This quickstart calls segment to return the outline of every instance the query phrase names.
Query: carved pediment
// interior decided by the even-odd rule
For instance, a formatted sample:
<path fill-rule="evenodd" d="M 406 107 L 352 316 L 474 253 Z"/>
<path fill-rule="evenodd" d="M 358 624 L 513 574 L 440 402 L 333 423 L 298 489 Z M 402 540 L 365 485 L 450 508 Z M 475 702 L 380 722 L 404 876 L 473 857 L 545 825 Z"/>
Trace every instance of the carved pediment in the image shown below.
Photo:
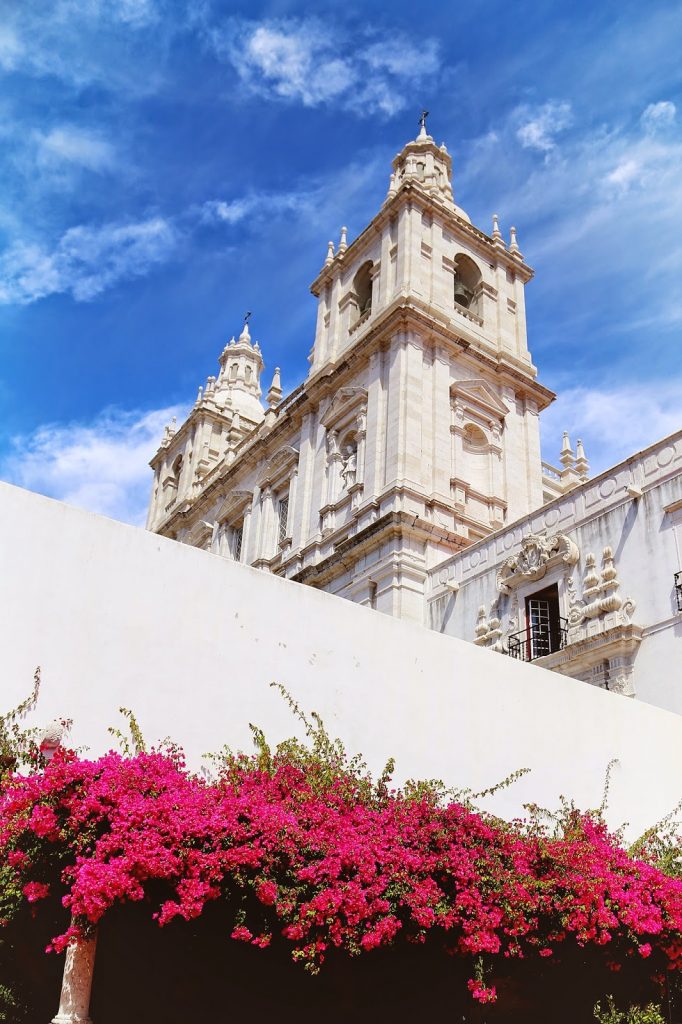
<path fill-rule="evenodd" d="M 334 395 L 329 406 L 321 418 L 322 425 L 327 428 L 338 426 L 341 421 L 353 414 L 359 415 L 360 411 L 365 409 L 367 404 L 367 389 L 359 386 L 339 388 Z"/>
<path fill-rule="evenodd" d="M 511 589 L 525 582 L 538 580 L 544 577 L 548 569 L 563 564 L 567 566 L 573 565 L 578 561 L 579 551 L 575 543 L 562 533 L 551 536 L 536 534 L 528 534 L 522 539 L 520 552 L 506 560 L 498 571 L 496 579 L 498 592 L 509 595 Z"/>
<path fill-rule="evenodd" d="M 299 455 L 299 451 L 292 446 L 286 445 L 280 448 L 267 459 L 259 475 L 258 480 L 259 486 L 264 486 L 285 475 L 298 465 Z"/>
<path fill-rule="evenodd" d="M 503 419 L 508 413 L 508 408 L 488 384 L 482 379 L 472 379 L 464 381 L 456 381 L 450 388 L 451 397 L 466 407 L 471 407 Z"/>
<path fill-rule="evenodd" d="M 241 489 L 237 489 L 230 492 L 221 503 L 216 513 L 216 520 L 221 522 L 230 518 L 235 512 L 240 511 L 252 503 L 253 497 L 253 491 Z"/>

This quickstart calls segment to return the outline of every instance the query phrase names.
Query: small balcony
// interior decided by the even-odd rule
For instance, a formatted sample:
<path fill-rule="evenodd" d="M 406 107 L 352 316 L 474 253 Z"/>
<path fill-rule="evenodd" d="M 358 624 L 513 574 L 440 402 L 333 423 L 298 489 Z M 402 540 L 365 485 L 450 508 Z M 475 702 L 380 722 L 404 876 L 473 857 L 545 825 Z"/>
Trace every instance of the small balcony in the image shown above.
<path fill-rule="evenodd" d="M 677 609 L 678 611 L 682 611 L 682 570 L 674 574 L 674 584 L 676 597 Z"/>
<path fill-rule="evenodd" d="M 550 623 L 529 623 L 526 628 L 508 637 L 506 653 L 510 656 L 522 661 L 531 662 L 554 653 L 565 648 L 567 643 L 568 624 L 566 618 L 560 618 Z"/>

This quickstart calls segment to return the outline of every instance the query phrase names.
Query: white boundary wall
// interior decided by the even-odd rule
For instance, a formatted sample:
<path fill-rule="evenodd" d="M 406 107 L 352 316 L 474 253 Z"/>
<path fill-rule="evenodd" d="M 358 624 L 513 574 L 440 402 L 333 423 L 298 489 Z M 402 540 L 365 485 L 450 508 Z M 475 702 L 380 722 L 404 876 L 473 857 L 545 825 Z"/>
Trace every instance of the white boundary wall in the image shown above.
<path fill-rule="evenodd" d="M 73 717 L 72 743 L 99 753 L 113 745 L 106 726 L 121 725 L 118 706 L 132 707 L 148 739 L 170 736 L 184 746 L 191 764 L 226 743 L 250 750 L 249 721 L 261 725 L 273 741 L 300 731 L 270 681 L 281 681 L 304 708 L 320 711 L 332 733 L 342 736 L 350 752 L 361 751 L 377 771 L 390 755 L 397 757 L 397 777 L 438 777 L 455 786 L 485 787 L 524 766 L 533 772 L 488 804 L 507 817 L 520 814 L 525 800 L 554 808 L 561 792 L 586 807 L 599 803 L 608 761 L 619 757 L 612 784 L 609 821 L 615 826 L 629 820 L 632 836 L 668 812 L 682 795 L 682 717 L 501 656 L 323 593 L 4 484 L 0 484 L 0 707 L 7 708 L 29 692 L 35 665 L 42 665 L 43 685 L 36 721 L 44 724 L 54 717 Z"/>

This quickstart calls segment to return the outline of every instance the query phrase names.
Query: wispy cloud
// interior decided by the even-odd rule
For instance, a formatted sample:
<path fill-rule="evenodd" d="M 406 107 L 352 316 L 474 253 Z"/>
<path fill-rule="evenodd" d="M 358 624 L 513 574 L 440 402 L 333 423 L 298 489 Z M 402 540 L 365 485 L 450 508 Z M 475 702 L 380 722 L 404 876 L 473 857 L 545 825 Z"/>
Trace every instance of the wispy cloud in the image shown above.
<path fill-rule="evenodd" d="M 236 224 L 248 218 L 253 221 L 286 213 L 302 214 L 311 211 L 319 194 L 319 190 L 273 193 L 252 193 L 229 200 L 209 200 L 202 204 L 199 213 L 201 222 L 209 224 Z"/>
<path fill-rule="evenodd" d="M 116 153 L 113 145 L 100 134 L 78 128 L 71 125 L 65 125 L 51 129 L 48 133 L 36 133 L 36 140 L 39 163 L 49 165 L 72 165 L 93 171 L 102 171 L 112 169 L 116 163 Z"/>
<path fill-rule="evenodd" d="M 676 107 L 674 103 L 666 100 L 650 104 L 646 108 L 641 117 L 642 124 L 647 131 L 654 132 L 667 128 L 675 122 L 676 116 Z"/>
<path fill-rule="evenodd" d="M 15 30 L 8 24 L 0 24 L 0 69 L 7 71 L 14 70 L 20 63 L 24 49 Z"/>
<path fill-rule="evenodd" d="M 682 377 L 652 384 L 639 383 L 618 387 L 579 387 L 562 390 L 557 400 L 542 415 L 543 455 L 549 462 L 556 464 L 560 449 L 562 430 L 568 430 L 574 444 L 578 437 L 584 441 L 593 474 L 600 472 L 673 432 L 682 428 Z"/>
<path fill-rule="evenodd" d="M 324 223 L 333 219 L 340 205 L 344 208 L 343 218 L 352 224 L 353 212 L 357 205 L 366 206 L 365 188 L 377 170 L 376 161 L 368 159 L 361 165 L 351 164 L 328 177 L 307 181 L 305 188 L 271 192 L 249 192 L 224 199 L 211 199 L 172 215 L 158 215 L 135 221 L 125 221 L 96 226 L 80 225 L 69 228 L 52 245 L 42 242 L 29 241 L 17 234 L 17 225 L 13 225 L 15 239 L 0 255 L 0 304 L 26 305 L 54 294 L 69 294 L 77 301 L 89 301 L 120 282 L 148 274 L 174 257 L 181 243 L 193 244 L 201 228 L 210 227 L 226 231 L 237 226 L 260 232 L 282 218 L 310 221 L 312 215 Z M 108 151 L 91 150 L 85 142 L 76 149 L 80 159 L 107 159 Z"/>
<path fill-rule="evenodd" d="M 360 116 L 376 114 L 390 116 L 405 108 L 411 90 L 431 81 L 440 69 L 440 57 L 436 41 L 427 38 L 418 46 L 410 39 L 398 33 L 348 35 L 341 26 L 311 18 L 253 21 L 232 19 L 224 27 L 207 29 L 207 34 L 217 54 L 231 63 L 246 88 L 262 96 L 302 104 L 308 107 L 331 106 L 350 111 Z"/>
<path fill-rule="evenodd" d="M 17 241 L 0 256 L 0 303 L 26 304 L 55 293 L 69 293 L 78 301 L 88 301 L 121 280 L 144 275 L 155 265 L 168 259 L 177 244 L 177 230 L 171 222 L 161 217 L 155 217 L 137 222 L 111 223 L 100 227 L 78 226 L 68 229 L 51 251 L 40 245 Z"/>
<path fill-rule="evenodd" d="M 55 0 L 47 5 L 36 0 L 24 0 L 5 12 L 4 22 L 0 29 L 0 70 L 9 73 L 18 71 L 36 77 L 50 76 L 77 88 L 96 82 L 108 90 L 120 90 L 143 93 L 153 92 L 161 78 L 149 56 L 163 52 L 169 38 L 183 26 L 184 18 L 179 11 L 168 10 L 168 0 Z"/>
<path fill-rule="evenodd" d="M 589 362 L 594 368 L 609 363 L 610 371 L 628 372 L 636 363 L 634 325 L 646 325 L 650 340 L 647 372 L 655 373 L 652 358 L 658 342 L 654 329 L 680 322 L 679 275 L 682 270 L 682 246 L 679 227 L 682 220 L 682 138 L 679 121 L 672 118 L 666 100 L 658 131 L 650 131 L 651 109 L 644 104 L 636 121 L 592 124 L 576 120 L 557 148 L 548 152 L 530 149 L 518 138 L 518 111 L 495 125 L 495 131 L 483 134 L 467 152 L 458 176 L 459 196 L 487 191 L 506 224 L 517 224 L 521 247 L 539 275 L 529 290 L 529 302 L 547 309 L 546 322 L 539 324 L 531 311 L 530 323 L 540 340 L 531 339 L 535 356 L 545 365 L 558 360 L 557 339 L 563 335 L 571 346 L 574 372 L 588 353 L 578 340 L 597 330 L 602 340 L 598 351 L 589 351 Z M 632 337 L 632 350 L 622 339 L 618 353 L 605 350 L 604 335 L 614 339 Z M 543 337 L 548 337 L 551 351 L 542 352 Z"/>
<path fill-rule="evenodd" d="M 144 525 L 152 478 L 148 463 L 160 441 L 164 426 L 173 415 L 183 417 L 187 411 L 176 406 L 143 412 L 107 409 L 89 423 L 45 424 L 30 434 L 13 437 L 10 452 L 0 464 L 0 476 L 10 482 L 85 509 L 137 525 Z"/>
<path fill-rule="evenodd" d="M 521 106 L 511 115 L 519 122 L 516 131 L 516 137 L 524 148 L 533 149 L 547 154 L 556 148 L 557 142 L 555 137 L 571 125 L 573 118 L 570 104 L 566 102 L 551 101 L 537 107 Z"/>

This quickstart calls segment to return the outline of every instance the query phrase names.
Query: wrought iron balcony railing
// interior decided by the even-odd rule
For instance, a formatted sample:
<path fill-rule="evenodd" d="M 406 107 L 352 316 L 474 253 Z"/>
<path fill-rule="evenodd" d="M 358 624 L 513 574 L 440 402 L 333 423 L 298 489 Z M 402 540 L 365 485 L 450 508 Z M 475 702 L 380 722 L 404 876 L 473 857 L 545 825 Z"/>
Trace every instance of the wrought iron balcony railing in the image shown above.
<path fill-rule="evenodd" d="M 682 570 L 674 574 L 675 587 L 677 606 L 677 611 L 682 611 Z"/>
<path fill-rule="evenodd" d="M 519 660 L 530 662 L 565 648 L 567 644 L 567 619 L 559 618 L 557 624 L 528 624 L 526 628 L 508 637 L 506 654 Z"/>

